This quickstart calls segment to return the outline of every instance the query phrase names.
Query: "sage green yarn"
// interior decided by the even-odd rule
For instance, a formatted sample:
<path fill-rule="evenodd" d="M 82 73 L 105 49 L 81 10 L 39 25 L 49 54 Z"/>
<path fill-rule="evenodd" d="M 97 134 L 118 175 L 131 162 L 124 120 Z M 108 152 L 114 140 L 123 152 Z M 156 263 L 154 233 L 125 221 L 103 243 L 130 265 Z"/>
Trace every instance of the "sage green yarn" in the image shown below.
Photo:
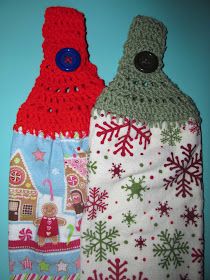
<path fill-rule="evenodd" d="M 166 35 L 167 31 L 165 26 L 159 21 L 150 17 L 138 16 L 134 18 L 129 31 L 128 38 L 124 45 L 123 57 L 120 60 L 116 76 L 110 84 L 106 87 L 98 98 L 94 107 L 99 112 L 103 110 L 119 117 L 127 117 L 136 121 L 146 123 L 150 126 L 160 126 L 164 122 L 171 124 L 183 124 L 191 118 L 195 119 L 196 121 L 200 122 L 200 115 L 192 99 L 181 91 L 167 76 L 163 71 L 163 57 L 166 46 Z M 157 69 L 151 73 L 144 73 L 139 71 L 134 65 L 134 59 L 137 53 L 142 51 L 148 51 L 153 53 L 158 57 L 159 65 Z"/>

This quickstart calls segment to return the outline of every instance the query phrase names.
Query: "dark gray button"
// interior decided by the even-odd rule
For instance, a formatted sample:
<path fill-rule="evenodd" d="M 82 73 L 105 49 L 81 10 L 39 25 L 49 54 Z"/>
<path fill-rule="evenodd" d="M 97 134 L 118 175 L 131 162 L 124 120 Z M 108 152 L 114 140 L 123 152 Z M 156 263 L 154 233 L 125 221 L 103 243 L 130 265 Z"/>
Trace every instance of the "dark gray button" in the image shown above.
<path fill-rule="evenodd" d="M 150 73 L 155 71 L 158 67 L 158 59 L 156 55 L 148 51 L 142 51 L 137 54 L 134 59 L 134 64 L 137 69 L 142 72 L 146 73 Z"/>

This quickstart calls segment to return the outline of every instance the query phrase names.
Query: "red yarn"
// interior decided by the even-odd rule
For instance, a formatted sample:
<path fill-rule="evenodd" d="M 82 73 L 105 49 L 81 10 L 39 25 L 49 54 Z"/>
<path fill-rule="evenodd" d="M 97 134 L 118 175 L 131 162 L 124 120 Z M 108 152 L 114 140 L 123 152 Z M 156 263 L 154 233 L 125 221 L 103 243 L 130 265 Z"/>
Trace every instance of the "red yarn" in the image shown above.
<path fill-rule="evenodd" d="M 87 48 L 85 22 L 84 15 L 76 10 L 71 8 L 59 7 L 51 7 L 46 9 L 45 18 L 45 22 L 42 30 L 44 39 L 42 47 L 43 47 L 44 58 L 40 67 L 40 74 L 36 81 L 34 86 L 26 101 L 21 106 L 18 112 L 16 123 L 13 127 L 17 132 L 21 126 L 23 134 L 28 132 L 38 135 L 41 131 L 46 138 L 47 135 L 55 139 L 56 133 L 66 135 L 73 137 L 75 132 L 79 133 L 80 137 L 88 135 L 89 129 L 90 113 L 98 95 L 99 95 L 104 87 L 104 81 L 98 77 L 96 66 L 89 62 L 89 56 Z M 80 53 L 81 59 L 81 64 L 74 72 L 66 72 L 59 69 L 55 62 L 56 53 L 63 48 L 74 48 Z"/>

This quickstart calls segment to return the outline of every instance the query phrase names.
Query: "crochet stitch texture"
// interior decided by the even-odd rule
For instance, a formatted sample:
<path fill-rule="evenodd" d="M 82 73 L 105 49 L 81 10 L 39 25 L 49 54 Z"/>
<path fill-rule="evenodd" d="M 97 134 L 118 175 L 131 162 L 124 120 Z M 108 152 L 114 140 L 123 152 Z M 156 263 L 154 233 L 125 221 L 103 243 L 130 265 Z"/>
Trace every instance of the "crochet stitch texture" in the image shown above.
<path fill-rule="evenodd" d="M 23 133 L 29 132 L 37 135 L 41 132 L 46 136 L 55 138 L 56 134 L 62 134 L 68 137 L 73 137 L 76 131 L 80 137 L 88 135 L 89 125 L 90 113 L 97 97 L 101 92 L 104 87 L 103 80 L 98 77 L 96 66 L 90 63 L 87 48 L 85 22 L 84 15 L 73 8 L 59 7 L 51 7 L 46 10 L 45 17 L 45 21 L 42 32 L 44 37 L 43 48 L 44 58 L 40 67 L 40 73 L 30 94 L 19 110 L 14 128 L 17 132 L 21 128 Z M 55 61 L 56 53 L 63 48 L 74 48 L 80 53 L 81 59 L 81 64 L 74 72 L 65 72 L 58 68 Z"/>
<path fill-rule="evenodd" d="M 100 113 L 102 109 L 107 113 L 116 114 L 120 117 L 127 117 L 146 124 L 151 127 L 156 126 L 161 126 L 163 122 L 170 124 L 180 124 L 184 123 L 191 117 L 200 123 L 200 118 L 199 113 L 192 99 L 181 91 L 167 76 L 163 71 L 163 61 L 162 61 L 166 46 L 166 36 L 167 30 L 163 23 L 155 19 L 144 16 L 136 16 L 133 21 L 130 28 L 127 41 L 125 42 L 123 56 L 120 60 L 117 73 L 113 81 L 105 88 L 95 104 L 95 109 Z M 143 51 L 148 51 L 153 53 L 157 56 L 159 63 L 158 67 L 154 72 L 148 73 L 141 72 L 134 66 L 134 62 L 135 55 Z"/>

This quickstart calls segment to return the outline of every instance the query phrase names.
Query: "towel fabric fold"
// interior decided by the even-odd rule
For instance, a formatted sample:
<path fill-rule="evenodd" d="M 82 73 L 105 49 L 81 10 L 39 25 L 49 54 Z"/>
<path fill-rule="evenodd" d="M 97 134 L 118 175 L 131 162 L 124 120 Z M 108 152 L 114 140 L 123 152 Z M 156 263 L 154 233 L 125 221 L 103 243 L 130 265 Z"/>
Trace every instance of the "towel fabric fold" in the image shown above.
<path fill-rule="evenodd" d="M 152 18 L 137 16 L 132 23 L 115 78 L 103 91 L 99 97 L 92 112 L 89 141 L 90 151 L 88 162 L 88 196 L 81 227 L 81 280 L 104 280 L 108 279 L 119 280 L 125 279 L 148 280 L 177 279 L 194 280 L 203 279 L 203 223 L 202 216 L 203 209 L 201 137 L 199 112 L 190 97 L 186 95 L 166 76 L 162 70 L 163 65 L 162 60 L 165 48 L 166 28 L 162 23 Z"/>

